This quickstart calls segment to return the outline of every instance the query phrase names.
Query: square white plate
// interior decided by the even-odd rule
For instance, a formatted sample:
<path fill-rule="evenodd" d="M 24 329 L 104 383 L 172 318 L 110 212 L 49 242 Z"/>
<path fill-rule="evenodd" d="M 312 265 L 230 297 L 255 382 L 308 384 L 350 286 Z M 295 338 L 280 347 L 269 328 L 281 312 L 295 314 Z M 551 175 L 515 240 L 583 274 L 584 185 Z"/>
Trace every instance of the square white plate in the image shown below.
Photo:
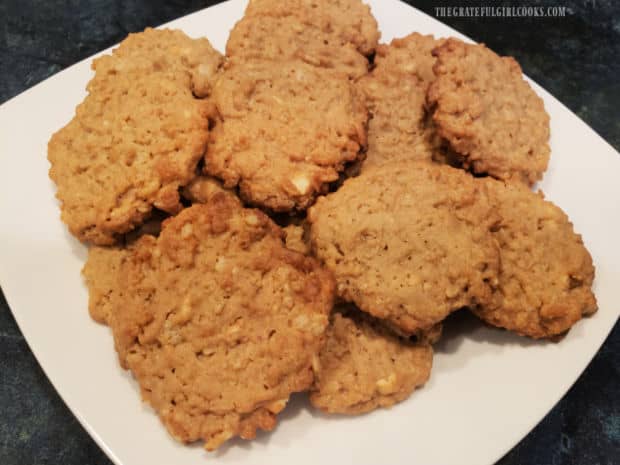
<path fill-rule="evenodd" d="M 0 282 L 17 321 L 37 359 L 65 402 L 109 457 L 119 465 L 197 464 L 207 460 L 223 463 L 317 464 L 322 463 L 458 465 L 494 463 L 540 421 L 583 371 L 617 320 L 620 309 L 620 204 L 620 155 L 550 94 L 535 85 L 551 116 L 551 163 L 540 188 L 569 214 L 592 254 L 597 268 L 595 290 L 601 310 L 593 317 L 581 322 L 559 343 L 538 343 L 493 329 L 470 325 L 461 332 L 447 334 L 438 346 L 431 381 L 407 401 L 391 409 L 353 418 L 328 418 L 311 410 L 300 394 L 285 411 L 276 430 L 251 442 L 235 441 L 221 451 L 210 455 L 198 447 L 183 447 L 172 440 L 151 410 L 140 403 L 138 389 L 130 375 L 119 368 L 108 329 L 91 321 L 87 311 L 87 293 L 80 274 L 87 249 L 70 236 L 61 223 L 53 186 L 47 175 L 46 144 L 51 134 L 69 121 L 91 75 L 89 59 L 75 65 L 0 106 Z M 416 31 L 443 36 L 463 36 L 435 20 L 396 0 L 375 0 L 370 2 L 383 34 L 383 42 Z M 234 0 L 174 21 L 167 26 L 184 29 L 192 37 L 206 36 L 223 51 L 230 27 L 241 17 L 246 2 Z"/>

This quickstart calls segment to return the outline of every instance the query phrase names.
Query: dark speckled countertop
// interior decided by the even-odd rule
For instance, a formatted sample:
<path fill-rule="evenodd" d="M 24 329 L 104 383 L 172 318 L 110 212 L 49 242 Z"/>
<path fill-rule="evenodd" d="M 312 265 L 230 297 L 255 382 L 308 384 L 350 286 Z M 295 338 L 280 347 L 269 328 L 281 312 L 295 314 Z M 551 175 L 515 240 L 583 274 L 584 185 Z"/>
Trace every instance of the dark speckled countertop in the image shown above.
<path fill-rule="evenodd" d="M 484 42 L 499 53 L 516 56 L 526 73 L 576 113 L 619 151 L 620 147 L 620 2 L 612 0 L 560 0 L 498 1 L 500 0 L 409 1 L 434 17 L 439 6 L 510 5 L 567 6 L 567 16 L 555 18 L 465 18 L 444 17 L 439 19 L 476 40 Z M 194 0 L 47 0 L 0 0 L 0 104 L 66 67 L 121 40 L 127 33 L 163 23 L 218 2 Z M 111 464 L 107 458 L 70 413 L 42 372 L 19 331 L 4 299 L 0 293 L 0 465 L 77 464 Z M 502 465 L 575 465 L 620 465 L 620 330 L 617 323 L 604 345 L 574 386 L 536 428 L 498 463 Z"/>

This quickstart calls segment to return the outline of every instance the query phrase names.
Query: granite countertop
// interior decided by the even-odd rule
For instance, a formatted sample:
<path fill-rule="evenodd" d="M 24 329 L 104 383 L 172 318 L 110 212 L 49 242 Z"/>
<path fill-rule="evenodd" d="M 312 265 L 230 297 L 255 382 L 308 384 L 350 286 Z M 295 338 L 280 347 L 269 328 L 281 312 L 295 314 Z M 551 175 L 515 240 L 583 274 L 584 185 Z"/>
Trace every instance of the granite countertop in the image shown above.
<path fill-rule="evenodd" d="M 616 149 L 620 151 L 620 3 L 613 0 L 476 1 L 469 0 L 409 1 L 434 17 L 438 6 L 509 5 L 567 6 L 567 16 L 554 18 L 465 18 L 443 17 L 439 19 L 476 40 L 484 42 L 499 53 L 516 57 L 526 73 L 549 91 L 591 126 Z M 70 1 L 1 0 L 0 6 L 0 104 L 66 67 L 121 40 L 127 33 L 163 23 L 218 2 L 194 0 L 100 0 Z M 109 460 L 82 428 L 60 399 L 38 365 L 17 327 L 4 298 L 0 293 L 0 465 L 75 464 L 110 464 Z M 620 463 L 620 329 L 617 323 L 607 341 L 578 381 L 538 426 L 498 463 L 502 465 L 533 464 L 566 464 L 610 465 Z"/>

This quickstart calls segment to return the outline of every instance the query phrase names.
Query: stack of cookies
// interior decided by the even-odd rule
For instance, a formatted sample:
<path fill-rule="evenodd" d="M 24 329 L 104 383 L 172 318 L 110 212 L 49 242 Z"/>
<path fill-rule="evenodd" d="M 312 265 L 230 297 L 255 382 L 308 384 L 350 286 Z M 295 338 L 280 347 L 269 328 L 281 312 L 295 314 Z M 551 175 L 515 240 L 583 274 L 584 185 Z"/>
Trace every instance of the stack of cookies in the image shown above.
<path fill-rule="evenodd" d="M 251 0 L 243 18 L 234 26 L 223 57 L 204 39 L 191 39 L 179 31 L 149 29 L 129 36 L 112 54 L 94 60 L 89 93 L 70 122 L 50 139 L 48 155 L 64 221 L 73 235 L 91 246 L 84 270 L 92 319 L 110 326 L 121 365 L 134 373 L 145 401 L 154 408 L 172 436 L 185 443 L 202 440 L 210 451 L 233 437 L 254 438 L 258 429 L 271 430 L 292 393 L 307 391 L 313 406 L 330 413 L 358 414 L 399 403 L 429 379 L 434 343 L 440 338 L 442 321 L 455 310 L 471 311 L 487 323 L 533 338 L 556 338 L 598 307 L 591 289 L 594 273 L 591 257 L 563 211 L 530 189 L 542 176 L 549 160 L 549 119 L 542 102 L 522 76 L 518 63 L 483 46 L 415 34 L 379 45 L 379 30 L 369 8 L 359 0 Z"/>

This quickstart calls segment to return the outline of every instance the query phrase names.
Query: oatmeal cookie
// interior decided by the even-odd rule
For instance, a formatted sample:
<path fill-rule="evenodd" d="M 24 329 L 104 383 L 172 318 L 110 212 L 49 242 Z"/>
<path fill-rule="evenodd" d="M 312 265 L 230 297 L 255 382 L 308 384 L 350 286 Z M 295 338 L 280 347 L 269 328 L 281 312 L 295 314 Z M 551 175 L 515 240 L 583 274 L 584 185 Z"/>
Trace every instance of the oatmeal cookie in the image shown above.
<path fill-rule="evenodd" d="M 329 72 L 352 79 L 359 78 L 368 72 L 369 61 L 364 55 L 360 54 L 353 44 L 347 42 L 343 43 L 329 30 L 321 30 L 314 26 L 301 24 L 298 19 L 293 16 L 282 16 L 278 17 L 264 16 L 247 16 L 240 20 L 231 31 L 226 48 L 226 53 L 230 60 L 235 61 L 270 60 L 300 60 L 319 69 L 323 72 Z"/>
<path fill-rule="evenodd" d="M 255 61 L 234 65 L 226 69 L 215 85 L 213 96 L 220 116 L 213 129 L 205 160 L 206 172 L 223 180 L 225 187 L 239 186 L 241 197 L 250 203 L 276 211 L 303 210 L 311 204 L 317 194 L 326 191 L 329 183 L 337 180 L 346 163 L 356 160 L 365 146 L 367 114 L 363 97 L 348 80 L 320 73 L 317 69 L 301 62 L 278 62 Z"/>
<path fill-rule="evenodd" d="M 310 394 L 310 401 L 316 407 L 329 413 L 360 414 L 382 407 L 388 407 L 409 397 L 414 390 L 425 383 L 429 378 L 432 364 L 432 347 L 426 342 L 415 343 L 408 339 L 395 335 L 383 327 L 374 319 L 368 317 L 356 310 L 349 309 L 342 312 L 333 312 L 327 334 L 327 341 L 320 353 L 318 370 L 315 376 L 315 383 Z"/>
<path fill-rule="evenodd" d="M 191 89 L 195 96 L 202 98 L 210 94 L 214 78 L 222 63 L 222 55 L 215 50 L 206 38 L 194 39 L 189 38 L 185 33 L 179 30 L 146 28 L 144 32 L 131 34 L 109 55 L 105 55 L 94 60 L 93 67 L 97 72 L 94 78 L 95 82 L 101 77 L 129 72 L 151 73 L 156 72 L 186 84 L 189 75 Z"/>
<path fill-rule="evenodd" d="M 375 51 L 380 35 L 377 23 L 370 10 L 369 6 L 359 0 L 292 0 L 284 2 L 277 0 L 250 0 L 245 13 L 245 17 L 257 16 L 262 17 L 292 17 L 303 27 L 311 26 L 321 31 L 329 31 L 331 36 L 335 38 L 341 43 L 352 43 L 361 54 L 369 56 Z"/>
<path fill-rule="evenodd" d="M 427 117 L 426 104 L 426 96 L 430 83 L 434 80 L 433 67 L 436 58 L 430 52 L 442 42 L 429 35 L 413 33 L 403 38 L 395 39 L 388 45 L 380 45 L 375 56 L 375 67 L 370 73 L 359 80 L 358 85 L 366 96 L 371 118 L 368 125 L 368 150 L 362 169 L 406 157 L 431 160 L 437 137 Z"/>
<path fill-rule="evenodd" d="M 194 41 L 180 32 L 151 30 L 140 34 L 131 35 L 111 55 L 99 58 L 93 64 L 95 75 L 88 85 L 89 96 L 76 108 L 76 114 L 69 124 L 52 136 L 48 148 L 48 157 L 51 164 L 50 176 L 57 186 L 57 196 L 61 203 L 62 219 L 78 239 L 100 245 L 109 245 L 116 242 L 119 235 L 130 231 L 146 219 L 154 207 L 175 214 L 181 207 L 178 190 L 195 176 L 196 165 L 205 153 L 208 136 L 209 116 L 213 107 L 205 100 L 196 99 L 191 90 L 207 90 L 207 72 L 214 71 L 221 58 L 205 39 Z M 173 59 L 175 53 L 186 54 Z"/>
<path fill-rule="evenodd" d="M 591 289 L 595 272 L 591 257 L 584 245 L 580 235 L 576 234 L 568 217 L 559 207 L 544 199 L 542 193 L 535 193 L 518 185 L 512 185 L 490 179 L 485 179 L 491 201 L 496 207 L 502 219 L 495 235 L 499 243 L 501 264 L 499 276 L 497 305 L 487 305 L 474 309 L 474 313 L 490 324 L 536 338 L 552 337 L 565 332 L 583 316 L 594 313 L 597 308 L 596 299 Z"/>
<path fill-rule="evenodd" d="M 512 57 L 500 57 L 483 45 L 470 45 L 456 39 L 450 39 L 433 51 L 438 60 L 433 69 L 437 77 L 429 88 L 428 101 L 438 133 L 460 157 L 464 167 L 471 169 L 474 173 L 487 174 L 502 180 L 514 180 L 531 185 L 541 178 L 547 167 L 550 154 L 549 141 L 549 117 L 540 98 L 523 78 L 521 68 Z"/>
<path fill-rule="evenodd" d="M 281 229 L 259 210 L 244 209 L 228 195 L 221 193 L 211 198 L 208 204 L 196 204 L 165 222 L 160 237 L 144 236 L 135 244 L 135 250 L 120 269 L 123 297 L 109 318 L 121 364 L 132 371 L 140 385 L 143 398 L 155 409 L 172 436 L 183 443 L 203 439 L 207 449 L 212 450 L 234 436 L 250 439 L 255 437 L 257 429 L 272 430 L 276 423 L 275 415 L 283 409 L 291 393 L 308 389 L 313 381 L 312 366 L 323 343 L 324 335 L 333 301 L 334 285 L 332 278 L 315 260 L 285 248 Z"/>
<path fill-rule="evenodd" d="M 482 303 L 491 298 L 499 267 L 498 248 L 490 233 L 498 219 L 488 199 L 483 185 L 462 170 L 420 161 L 405 161 L 379 166 L 345 182 L 339 190 L 318 200 L 308 213 L 311 243 L 314 251 L 336 278 L 338 295 L 346 301 L 354 302 L 360 309 L 382 319 L 406 334 L 429 329 L 453 311 L 462 307 Z"/>

